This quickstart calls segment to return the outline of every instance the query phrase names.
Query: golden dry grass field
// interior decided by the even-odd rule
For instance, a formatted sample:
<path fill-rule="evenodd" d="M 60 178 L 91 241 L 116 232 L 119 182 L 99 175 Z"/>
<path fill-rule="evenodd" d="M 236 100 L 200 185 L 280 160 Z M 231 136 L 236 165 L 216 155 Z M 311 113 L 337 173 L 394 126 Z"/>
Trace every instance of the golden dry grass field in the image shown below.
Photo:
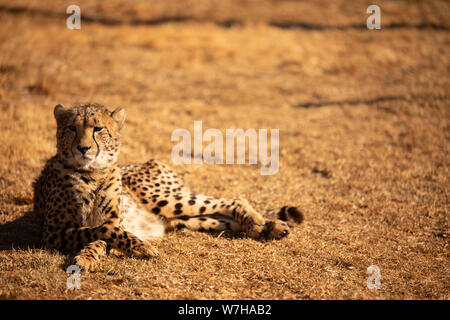
<path fill-rule="evenodd" d="M 449 215 L 450 65 L 450 3 L 445 1 L 380 1 L 382 30 L 365 29 L 367 1 L 140 1 L 69 1 L 81 7 L 81 30 L 66 29 L 66 1 L 12 1 L 0 0 L 0 299 L 450 299 Z M 180 231 L 166 235 L 160 246 L 160 259 L 147 261 L 130 258 L 105 257 L 96 273 L 82 274 L 80 290 L 66 290 L 68 255 L 40 248 L 39 226 L 32 211 L 32 184 L 48 158 L 56 153 L 53 108 L 58 102 L 68 106 L 85 101 L 94 101 L 113 108 L 121 106 L 128 112 L 119 163 L 142 162 L 155 157 L 179 172 L 195 192 L 223 197 L 245 197 L 260 212 L 287 204 L 299 206 L 305 215 L 305 222 L 293 229 L 292 235 L 280 241 L 258 242 L 239 235 Z M 280 165 L 278 174 L 263 176 L 256 165 L 173 165 L 171 133 L 179 127 L 192 131 L 194 120 L 203 120 L 203 128 L 280 129 Z M 379 265 L 381 273 L 381 290 L 369 290 L 366 285 L 368 266 Z"/>

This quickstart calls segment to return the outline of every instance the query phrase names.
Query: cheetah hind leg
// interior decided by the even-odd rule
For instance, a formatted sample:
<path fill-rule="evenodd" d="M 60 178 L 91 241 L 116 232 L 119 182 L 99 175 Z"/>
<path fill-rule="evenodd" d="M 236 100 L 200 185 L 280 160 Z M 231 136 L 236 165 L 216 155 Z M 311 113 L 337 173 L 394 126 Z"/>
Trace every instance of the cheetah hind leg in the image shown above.
<path fill-rule="evenodd" d="M 249 238 L 265 240 L 276 240 L 286 237 L 289 233 L 289 227 L 286 221 L 293 220 L 299 224 L 303 219 L 303 214 L 295 207 L 291 207 L 285 206 L 276 212 L 277 219 L 272 220 L 265 218 L 253 209 L 249 203 L 243 199 L 234 199 L 234 200 L 215 198 L 202 195 L 189 194 L 185 194 L 174 207 L 183 209 L 182 214 L 175 211 L 173 215 L 169 214 L 166 217 L 166 226 L 167 230 L 171 230 L 185 227 L 192 230 L 201 231 L 220 231 L 224 230 L 241 231 L 245 232 Z"/>
<path fill-rule="evenodd" d="M 177 218 L 168 219 L 166 222 L 166 230 L 169 231 L 186 228 L 190 230 L 204 232 L 218 232 L 226 230 L 234 232 L 245 232 L 247 231 L 241 223 L 227 216 L 219 214 L 203 214 L 205 215 L 191 216 L 184 216 Z M 277 210 L 271 210 L 267 213 L 274 215 L 279 219 L 264 219 L 264 223 L 258 230 L 258 239 L 275 240 L 280 239 L 287 236 L 289 233 L 289 226 L 287 222 L 292 220 L 299 225 L 304 219 L 304 215 L 298 208 L 290 206 L 285 206 Z"/>
<path fill-rule="evenodd" d="M 264 217 L 259 213 L 244 199 L 236 199 L 232 200 L 224 199 L 213 199 L 210 197 L 203 199 L 201 195 L 194 195 L 190 200 L 203 200 L 204 208 L 200 208 L 200 212 L 205 211 L 206 214 L 211 211 L 217 214 L 225 216 L 232 221 L 234 229 L 240 231 L 244 231 L 250 238 L 262 240 L 279 240 L 289 235 L 290 229 L 287 220 L 293 220 L 297 223 L 303 222 L 303 213 L 295 207 L 285 206 L 276 212 L 277 219 L 268 219 Z"/>
<path fill-rule="evenodd" d="M 290 228 L 287 221 L 293 221 L 299 224 L 304 220 L 303 214 L 298 208 L 290 206 L 285 206 L 275 212 L 278 219 L 268 219 L 264 217 L 259 213 L 244 199 L 236 199 L 232 200 L 220 199 L 216 200 L 211 200 L 213 205 L 212 209 L 218 213 L 222 214 L 231 219 L 240 226 L 241 230 L 245 232 L 248 236 L 254 239 L 265 240 L 278 240 L 288 236 L 290 232 Z"/>
<path fill-rule="evenodd" d="M 246 232 L 245 228 L 240 223 L 236 221 L 220 215 L 206 215 L 202 216 L 189 217 L 187 216 L 177 219 L 169 219 L 166 223 L 166 231 L 180 230 L 185 228 L 190 230 L 202 232 L 219 232 L 228 230 L 236 233 L 239 232 Z M 289 234 L 289 228 L 285 221 L 266 219 L 264 224 L 258 231 L 257 239 L 275 240 L 283 238 Z"/>

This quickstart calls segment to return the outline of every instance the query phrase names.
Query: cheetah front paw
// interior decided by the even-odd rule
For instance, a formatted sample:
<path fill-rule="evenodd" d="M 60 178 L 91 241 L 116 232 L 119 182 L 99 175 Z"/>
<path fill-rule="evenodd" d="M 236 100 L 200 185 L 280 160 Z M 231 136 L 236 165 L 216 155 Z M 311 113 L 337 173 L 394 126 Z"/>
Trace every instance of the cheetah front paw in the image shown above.
<path fill-rule="evenodd" d="M 97 261 L 95 258 L 81 254 L 74 257 L 74 264 L 80 267 L 81 271 L 90 272 L 96 271 L 95 270 L 97 266 Z"/>

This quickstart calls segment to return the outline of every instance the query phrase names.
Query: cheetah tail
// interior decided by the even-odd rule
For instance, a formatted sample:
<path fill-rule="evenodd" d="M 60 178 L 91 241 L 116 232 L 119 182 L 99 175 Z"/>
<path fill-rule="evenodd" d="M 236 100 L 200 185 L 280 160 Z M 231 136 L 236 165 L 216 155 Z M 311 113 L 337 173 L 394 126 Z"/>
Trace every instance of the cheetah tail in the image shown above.
<path fill-rule="evenodd" d="M 277 214 L 278 218 L 279 219 L 283 221 L 287 221 L 290 219 L 294 220 L 295 222 L 299 224 L 303 222 L 304 218 L 304 214 L 296 207 L 290 206 L 285 206 L 281 208 Z"/>

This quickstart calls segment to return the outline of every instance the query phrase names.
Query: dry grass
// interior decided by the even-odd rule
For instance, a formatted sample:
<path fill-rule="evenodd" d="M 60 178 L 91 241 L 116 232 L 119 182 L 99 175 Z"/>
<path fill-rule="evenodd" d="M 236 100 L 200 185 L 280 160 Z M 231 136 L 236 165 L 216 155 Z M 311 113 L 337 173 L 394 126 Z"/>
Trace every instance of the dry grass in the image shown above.
<path fill-rule="evenodd" d="M 322 9 L 323 1 L 285 2 L 275 8 L 270 0 L 259 6 L 250 0 L 240 12 L 236 0 L 221 6 L 222 1 L 209 1 L 207 9 L 193 5 L 184 13 L 198 20 L 150 25 L 82 23 L 82 31 L 66 30 L 64 15 L 48 15 L 66 9 L 60 0 L 45 4 L 40 1 L 25 2 L 32 8 L 41 8 L 41 12 L 6 11 L 9 1 L 0 1 L 0 151 L 0 298 L 29 299 L 434 299 L 449 299 L 449 163 L 450 116 L 449 99 L 450 45 L 448 28 L 406 26 L 374 32 L 362 28 L 284 29 L 268 25 L 265 21 L 291 21 L 342 26 L 365 22 L 365 1 L 355 1 L 363 10 L 343 4 L 343 0 Z M 120 163 L 157 158 L 170 164 L 171 132 L 177 128 L 193 129 L 193 120 L 203 120 L 203 128 L 280 128 L 280 171 L 274 176 L 261 176 L 256 166 L 172 165 L 197 192 L 226 197 L 244 196 L 260 211 L 286 204 L 298 205 L 306 213 L 306 221 L 286 240 L 264 243 L 236 236 L 188 232 L 169 233 L 161 245 L 161 259 L 153 261 L 109 257 L 103 260 L 97 273 L 82 275 L 82 290 L 66 291 L 67 256 L 39 248 L 39 235 L 32 211 L 32 183 L 46 159 L 55 153 L 53 106 L 58 103 L 70 105 L 78 101 L 95 101 L 112 107 L 123 106 L 127 111 L 127 122 Z M 386 21 L 412 24 L 448 24 L 449 4 L 442 1 L 391 1 L 386 8 Z M 123 17 L 153 18 L 180 14 L 180 5 L 172 1 L 154 8 L 142 1 L 140 10 L 122 10 Z M 367 267 L 374 264 L 380 266 L 382 290 L 372 291 L 366 288 Z M 86 9 L 89 14 L 118 19 L 117 12 L 92 0 Z M 229 28 L 204 20 L 210 17 L 215 21 L 234 18 L 242 22 Z M 14 1 L 15 6 L 25 5 L 23 1 Z M 111 1 L 114 8 L 123 2 Z"/>

